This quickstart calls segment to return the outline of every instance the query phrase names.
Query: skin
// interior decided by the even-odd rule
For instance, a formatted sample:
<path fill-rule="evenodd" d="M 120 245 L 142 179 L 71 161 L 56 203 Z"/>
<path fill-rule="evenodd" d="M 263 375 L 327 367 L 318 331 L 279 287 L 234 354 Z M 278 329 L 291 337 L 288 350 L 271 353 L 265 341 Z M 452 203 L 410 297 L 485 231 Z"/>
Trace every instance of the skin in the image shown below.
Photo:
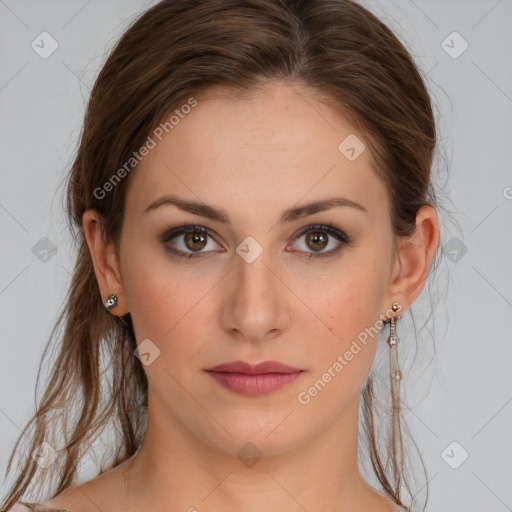
<path fill-rule="evenodd" d="M 316 98 L 314 91 L 295 84 L 273 83 L 258 94 L 242 98 L 213 89 L 198 99 L 198 104 L 144 159 L 130 177 L 120 248 L 120 262 L 116 261 L 114 248 L 101 240 L 98 212 L 87 210 L 82 220 L 103 300 L 117 292 L 120 302 L 111 314 L 131 314 L 138 343 L 149 338 L 161 353 L 145 370 L 149 383 L 148 423 L 144 441 L 138 453 L 113 470 L 79 486 L 70 488 L 46 504 L 77 512 L 93 510 L 112 511 L 262 511 L 305 511 L 359 512 L 398 510 L 391 502 L 364 482 L 357 468 L 357 442 L 359 395 L 373 362 L 379 336 L 372 337 L 353 358 L 307 405 L 297 398 L 326 372 L 365 328 L 371 328 L 398 300 L 404 313 L 421 292 L 440 237 L 436 212 L 429 206 L 418 210 L 416 234 L 405 239 L 392 234 L 388 190 L 372 169 L 373 160 L 368 149 L 351 162 L 337 148 L 350 133 L 365 141 L 365 137 Z M 250 397 L 225 389 L 203 371 L 207 367 L 239 359 L 254 363 L 273 359 L 306 371 L 294 383 L 269 395 Z M 207 246 L 198 244 L 203 255 L 193 260 L 172 256 L 160 240 L 165 232 L 184 223 L 203 226 L 211 231 Z M 164 194 L 172 194 L 221 208 L 231 217 L 231 226 L 168 205 L 143 213 L 148 205 Z M 361 204 L 367 212 L 349 206 L 337 207 L 286 223 L 278 222 L 282 210 L 336 195 Z M 308 225 L 331 224 L 351 237 L 335 256 L 308 260 L 308 255 L 336 248 L 341 243 L 328 233 L 328 246 L 320 247 L 299 232 Z M 245 261 L 235 250 L 250 235 L 264 250 L 251 264 Z M 236 453 L 250 441 L 263 456 L 250 467 L 241 462 Z M 191 254 L 195 246 L 181 234 L 166 244 Z"/>

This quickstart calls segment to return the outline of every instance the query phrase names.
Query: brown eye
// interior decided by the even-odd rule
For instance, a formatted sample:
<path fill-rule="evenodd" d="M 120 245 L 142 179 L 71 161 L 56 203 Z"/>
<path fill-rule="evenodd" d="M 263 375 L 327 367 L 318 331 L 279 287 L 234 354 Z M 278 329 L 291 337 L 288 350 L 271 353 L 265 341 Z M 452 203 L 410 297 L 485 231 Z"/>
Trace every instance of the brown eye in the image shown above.
<path fill-rule="evenodd" d="M 183 226 L 170 230 L 162 236 L 161 240 L 167 250 L 174 255 L 186 258 L 200 257 L 212 250 L 204 250 L 207 249 L 218 250 L 218 246 L 214 241 L 208 230 L 202 226 L 188 225 Z M 211 247 L 207 246 L 211 243 Z"/>
<path fill-rule="evenodd" d="M 307 233 L 306 238 L 306 244 L 312 249 L 316 251 L 321 251 L 327 246 L 328 242 L 328 237 L 323 232 L 311 232 Z"/>
<path fill-rule="evenodd" d="M 302 237 L 304 239 L 300 243 L 294 241 L 291 247 L 299 253 L 305 253 L 305 257 L 312 258 L 317 258 L 335 256 L 344 246 L 349 244 L 351 240 L 344 232 L 330 226 L 320 225 L 314 225 L 307 228 L 295 238 L 300 241 Z M 325 250 L 325 248 L 331 246 L 330 250 Z"/>
<path fill-rule="evenodd" d="M 188 248 L 193 251 L 200 251 L 206 246 L 207 242 L 207 235 L 200 233 L 195 232 L 191 233 L 186 233 L 184 237 L 184 242 L 187 247 Z"/>

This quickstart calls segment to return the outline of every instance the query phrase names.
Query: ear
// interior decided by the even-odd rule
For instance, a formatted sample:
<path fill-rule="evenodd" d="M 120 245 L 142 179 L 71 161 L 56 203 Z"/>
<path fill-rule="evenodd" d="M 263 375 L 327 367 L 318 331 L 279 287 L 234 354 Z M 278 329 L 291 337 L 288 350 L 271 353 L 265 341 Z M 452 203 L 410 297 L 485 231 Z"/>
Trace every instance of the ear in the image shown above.
<path fill-rule="evenodd" d="M 401 304 L 400 315 L 417 299 L 423 289 L 427 279 L 430 266 L 439 244 L 440 237 L 439 232 L 439 223 L 435 209 L 430 206 L 421 206 L 416 215 L 416 228 L 411 236 L 401 238 L 398 247 L 392 281 L 389 288 L 388 297 L 388 309 L 395 300 Z"/>
<path fill-rule="evenodd" d="M 118 295 L 118 305 L 110 311 L 112 314 L 122 316 L 129 312 L 126 303 L 120 274 L 113 244 L 107 244 L 103 238 L 102 218 L 97 210 L 89 209 L 84 212 L 83 217 L 83 226 L 87 242 L 93 263 L 96 277 L 103 302 L 114 293 Z"/>

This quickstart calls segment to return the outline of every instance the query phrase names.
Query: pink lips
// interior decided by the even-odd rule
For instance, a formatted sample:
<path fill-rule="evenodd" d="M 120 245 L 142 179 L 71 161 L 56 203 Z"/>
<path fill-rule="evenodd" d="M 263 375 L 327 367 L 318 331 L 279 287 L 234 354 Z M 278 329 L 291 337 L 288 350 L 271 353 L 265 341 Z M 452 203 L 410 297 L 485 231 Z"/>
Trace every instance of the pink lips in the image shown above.
<path fill-rule="evenodd" d="M 241 394 L 252 395 L 258 395 L 267 394 L 282 388 L 294 381 L 304 372 L 302 370 L 274 361 L 265 361 L 255 365 L 242 361 L 227 362 L 208 369 L 205 371 L 220 384 L 230 390 Z"/>

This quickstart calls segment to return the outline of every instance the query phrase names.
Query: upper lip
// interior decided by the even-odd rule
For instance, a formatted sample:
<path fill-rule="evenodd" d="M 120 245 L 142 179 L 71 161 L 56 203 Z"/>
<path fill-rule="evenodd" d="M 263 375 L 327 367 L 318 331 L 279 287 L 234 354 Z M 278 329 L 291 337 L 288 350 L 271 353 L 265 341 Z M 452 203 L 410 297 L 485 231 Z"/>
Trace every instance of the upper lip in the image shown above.
<path fill-rule="evenodd" d="M 264 361 L 254 365 L 244 361 L 239 360 L 224 363 L 207 369 L 205 371 L 224 372 L 228 372 L 250 374 L 281 373 L 295 373 L 303 371 L 301 370 L 276 361 Z"/>

